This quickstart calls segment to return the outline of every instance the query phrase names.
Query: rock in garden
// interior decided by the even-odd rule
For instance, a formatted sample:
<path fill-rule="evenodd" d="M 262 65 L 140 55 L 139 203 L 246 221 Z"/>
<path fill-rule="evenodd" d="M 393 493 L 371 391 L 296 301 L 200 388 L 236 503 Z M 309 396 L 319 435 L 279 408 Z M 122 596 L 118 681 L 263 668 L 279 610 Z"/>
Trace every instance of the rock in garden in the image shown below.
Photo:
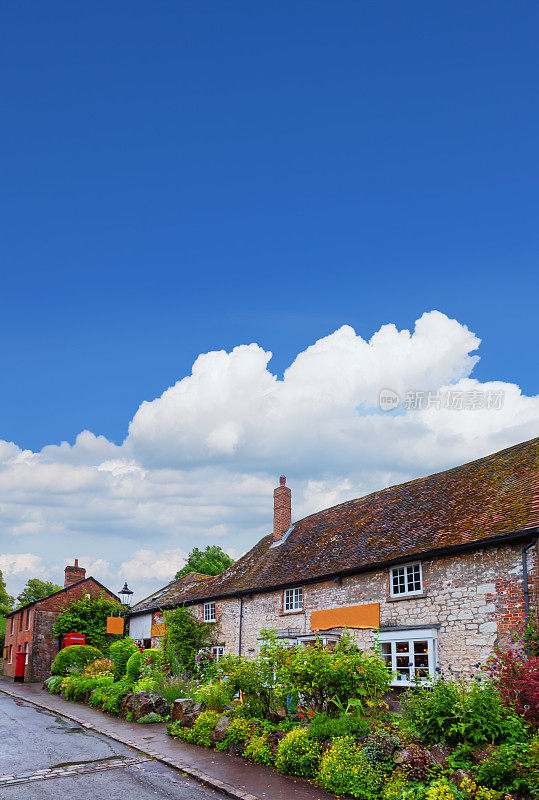
<path fill-rule="evenodd" d="M 228 746 L 227 751 L 230 754 L 236 756 L 241 756 L 244 751 L 247 743 L 243 740 L 240 742 L 232 743 Z"/>
<path fill-rule="evenodd" d="M 462 769 L 458 769 L 451 775 L 451 779 L 459 789 L 461 783 L 464 778 L 472 778 L 471 773 L 467 772 Z"/>
<path fill-rule="evenodd" d="M 199 715 L 205 708 L 205 704 L 197 702 L 191 698 L 179 698 L 174 701 L 171 716 L 171 721 L 179 721 L 182 726 L 191 727 L 192 723 L 189 726 L 184 724 L 184 718 L 190 717 L 194 714 Z"/>
<path fill-rule="evenodd" d="M 215 742 L 222 742 L 226 738 L 226 734 L 231 721 L 230 717 L 224 715 L 219 718 L 213 732 L 213 738 Z"/>
<path fill-rule="evenodd" d="M 154 693 L 144 691 L 127 695 L 122 702 L 122 709 L 124 713 L 131 712 L 131 718 L 134 722 L 150 713 L 155 713 L 165 717 L 169 712 L 169 704 L 162 696 Z"/>
<path fill-rule="evenodd" d="M 393 760 L 395 764 L 401 764 L 405 763 L 408 759 L 410 755 L 410 751 L 407 749 L 402 749 L 395 752 L 393 756 Z"/>
<path fill-rule="evenodd" d="M 451 752 L 451 750 L 448 746 L 441 743 L 433 744 L 429 749 L 429 751 L 432 756 L 437 764 L 444 764 Z"/>

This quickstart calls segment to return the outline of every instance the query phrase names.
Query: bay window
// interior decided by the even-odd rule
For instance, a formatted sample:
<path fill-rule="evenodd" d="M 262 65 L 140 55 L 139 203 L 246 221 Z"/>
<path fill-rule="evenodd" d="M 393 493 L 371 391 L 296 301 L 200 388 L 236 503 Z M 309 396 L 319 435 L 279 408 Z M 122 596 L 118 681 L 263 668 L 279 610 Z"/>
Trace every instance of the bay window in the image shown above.
<path fill-rule="evenodd" d="M 394 673 L 392 685 L 396 686 L 409 684 L 417 680 L 424 682 L 433 678 L 436 674 L 437 658 L 437 631 L 434 627 L 423 629 L 412 629 L 380 632 L 381 654 L 388 668 Z"/>

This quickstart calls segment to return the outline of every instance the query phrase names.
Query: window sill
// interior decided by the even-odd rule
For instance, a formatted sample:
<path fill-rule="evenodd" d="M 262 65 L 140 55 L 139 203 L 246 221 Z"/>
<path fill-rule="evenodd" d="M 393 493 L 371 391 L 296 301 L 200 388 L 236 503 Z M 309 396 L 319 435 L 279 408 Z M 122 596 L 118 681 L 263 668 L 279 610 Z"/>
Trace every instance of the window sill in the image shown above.
<path fill-rule="evenodd" d="M 301 609 L 292 611 L 287 611 L 281 610 L 280 612 L 280 616 L 286 616 L 302 614 L 304 613 L 304 609 Z"/>
<path fill-rule="evenodd" d="M 407 594 L 400 596 L 387 596 L 387 602 L 398 602 L 407 600 L 422 599 L 428 597 L 428 594 L 425 592 L 417 594 Z"/>

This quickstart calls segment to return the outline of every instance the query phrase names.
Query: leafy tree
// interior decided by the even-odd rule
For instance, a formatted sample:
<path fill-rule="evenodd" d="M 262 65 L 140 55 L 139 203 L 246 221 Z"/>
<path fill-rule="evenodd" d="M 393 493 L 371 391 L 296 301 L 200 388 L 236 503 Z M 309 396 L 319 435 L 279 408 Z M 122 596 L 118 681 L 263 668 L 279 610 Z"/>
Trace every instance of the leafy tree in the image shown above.
<path fill-rule="evenodd" d="M 84 634 L 86 638 L 86 644 L 99 648 L 104 655 L 108 655 L 108 651 L 110 644 L 118 639 L 117 635 L 106 633 L 106 619 L 110 616 L 117 616 L 120 606 L 118 602 L 101 594 L 97 599 L 85 598 L 71 602 L 67 608 L 60 613 L 53 627 L 54 634 L 58 636 L 73 632 Z"/>
<path fill-rule="evenodd" d="M 175 578 L 177 579 L 193 571 L 210 576 L 214 576 L 220 574 L 226 569 L 234 563 L 233 559 L 224 552 L 220 546 L 216 545 L 208 545 L 204 551 L 196 547 L 190 552 L 188 559 L 184 567 L 176 573 Z"/>
<path fill-rule="evenodd" d="M 4 616 L 10 613 L 13 608 L 14 600 L 12 597 L 7 594 L 6 586 L 1 569 L 0 572 L 0 615 Z"/>
<path fill-rule="evenodd" d="M 37 578 L 33 578 L 28 580 L 26 585 L 21 593 L 17 597 L 18 602 L 17 607 L 23 606 L 41 599 L 62 589 L 62 587 L 49 581 L 43 581 Z"/>
<path fill-rule="evenodd" d="M 175 609 L 165 611 L 166 628 L 164 648 L 167 660 L 174 670 L 181 669 L 193 672 L 195 665 L 195 657 L 198 651 L 208 643 L 212 632 L 211 626 L 196 619 L 183 606 Z"/>

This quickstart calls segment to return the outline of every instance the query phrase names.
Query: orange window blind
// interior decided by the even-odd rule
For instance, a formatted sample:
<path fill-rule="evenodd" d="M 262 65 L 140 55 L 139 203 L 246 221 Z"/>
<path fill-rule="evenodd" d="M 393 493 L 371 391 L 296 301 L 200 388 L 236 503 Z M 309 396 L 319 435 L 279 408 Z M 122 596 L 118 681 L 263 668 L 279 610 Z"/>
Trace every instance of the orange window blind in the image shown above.
<path fill-rule="evenodd" d="M 162 624 L 153 624 L 151 627 L 151 636 L 154 637 L 161 637 L 165 635 L 166 624 L 164 623 L 160 623 Z"/>
<path fill-rule="evenodd" d="M 365 628 L 378 628 L 380 620 L 380 604 L 378 603 L 360 605 L 315 611 L 311 612 L 311 629 L 314 631 L 345 627 L 358 629 Z"/>

